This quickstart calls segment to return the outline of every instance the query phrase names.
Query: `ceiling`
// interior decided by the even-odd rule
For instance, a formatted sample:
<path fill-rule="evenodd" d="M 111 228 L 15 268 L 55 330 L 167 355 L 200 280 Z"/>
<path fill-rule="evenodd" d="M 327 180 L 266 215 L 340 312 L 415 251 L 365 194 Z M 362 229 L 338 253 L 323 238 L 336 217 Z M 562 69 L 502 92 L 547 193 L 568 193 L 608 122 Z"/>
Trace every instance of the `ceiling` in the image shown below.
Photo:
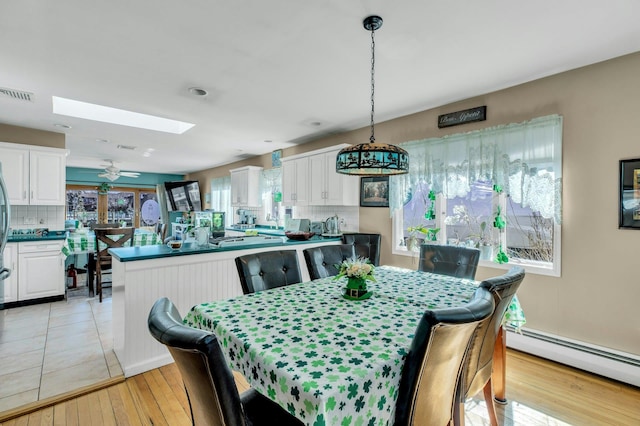
<path fill-rule="evenodd" d="M 0 123 L 65 133 L 69 166 L 98 168 L 109 158 L 122 170 L 181 174 L 210 168 L 312 140 L 321 136 L 370 125 L 370 33 L 362 28 L 362 19 L 371 14 L 379 14 L 385 23 L 376 33 L 375 123 L 493 91 L 640 50 L 640 3 L 636 0 L 541 0 L 534 2 L 499 0 L 444 2 L 417 0 L 394 1 L 292 1 L 148 0 L 99 2 L 82 0 L 3 0 L 0 4 L 0 87 L 34 93 L 32 102 L 0 95 Z M 52 114 L 52 95 L 196 124 L 181 136 Z M 200 98 L 189 93 L 191 86 L 205 89 L 209 94 Z M 118 149 L 118 144 L 136 148 L 131 150 Z"/>

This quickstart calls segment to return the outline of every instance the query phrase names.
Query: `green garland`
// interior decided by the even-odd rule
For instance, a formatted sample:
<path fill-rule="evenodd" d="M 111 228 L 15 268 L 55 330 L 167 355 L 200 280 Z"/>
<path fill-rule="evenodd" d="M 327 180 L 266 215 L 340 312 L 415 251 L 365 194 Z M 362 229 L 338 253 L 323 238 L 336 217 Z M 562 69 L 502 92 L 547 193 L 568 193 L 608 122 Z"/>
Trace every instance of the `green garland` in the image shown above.
<path fill-rule="evenodd" d="M 506 225 L 506 221 L 502 214 L 501 206 L 497 206 L 496 212 L 494 218 L 493 227 L 498 229 L 500 233 L 504 232 Z M 509 259 L 503 249 L 502 245 L 500 243 L 498 253 L 497 251 L 495 262 L 501 264 L 508 263 Z M 493 187 L 494 192 L 498 194 L 502 193 L 502 187 L 496 184 Z"/>
<path fill-rule="evenodd" d="M 428 197 L 430 201 L 430 206 L 426 211 L 424 216 L 426 220 L 433 220 L 436 218 L 435 211 L 435 201 L 436 197 L 435 192 L 431 190 L 428 195 Z"/>

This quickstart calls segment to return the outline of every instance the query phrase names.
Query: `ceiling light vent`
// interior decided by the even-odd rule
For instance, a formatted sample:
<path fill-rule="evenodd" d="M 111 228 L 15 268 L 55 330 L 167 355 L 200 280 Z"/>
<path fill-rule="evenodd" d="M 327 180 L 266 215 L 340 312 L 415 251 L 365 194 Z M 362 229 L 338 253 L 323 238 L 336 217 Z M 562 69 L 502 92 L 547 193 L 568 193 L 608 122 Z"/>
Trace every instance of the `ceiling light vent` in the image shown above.
<path fill-rule="evenodd" d="M 19 100 L 34 102 L 34 93 L 18 90 L 8 88 L 4 88 L 0 87 L 0 95 L 8 97 Z"/>
<path fill-rule="evenodd" d="M 118 150 L 119 149 L 128 150 L 135 150 L 136 148 L 135 146 L 119 145 L 117 145 Z"/>

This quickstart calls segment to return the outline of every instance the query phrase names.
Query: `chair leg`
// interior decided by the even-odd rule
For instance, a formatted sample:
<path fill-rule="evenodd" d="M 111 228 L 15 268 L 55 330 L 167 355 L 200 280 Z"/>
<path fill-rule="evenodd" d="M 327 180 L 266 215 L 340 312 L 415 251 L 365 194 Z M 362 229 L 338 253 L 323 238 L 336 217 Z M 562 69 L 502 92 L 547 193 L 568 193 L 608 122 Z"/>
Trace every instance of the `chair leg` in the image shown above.
<path fill-rule="evenodd" d="M 98 265 L 97 269 L 96 280 L 96 294 L 99 295 L 99 302 L 102 303 L 102 276 L 101 269 Z"/>
<path fill-rule="evenodd" d="M 495 406 L 493 395 L 493 390 L 492 381 L 490 378 L 485 385 L 483 391 L 485 402 L 487 406 L 490 422 L 491 426 L 498 426 L 497 416 Z"/>

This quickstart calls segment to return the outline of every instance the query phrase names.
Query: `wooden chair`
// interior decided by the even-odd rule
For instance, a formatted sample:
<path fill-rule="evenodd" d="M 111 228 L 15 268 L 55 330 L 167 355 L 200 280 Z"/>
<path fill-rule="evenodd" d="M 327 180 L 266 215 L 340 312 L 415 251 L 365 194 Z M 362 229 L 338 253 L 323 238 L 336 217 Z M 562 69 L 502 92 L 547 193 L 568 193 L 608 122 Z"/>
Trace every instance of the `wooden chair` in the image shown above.
<path fill-rule="evenodd" d="M 460 278 L 474 279 L 479 261 L 480 253 L 479 249 L 445 245 L 422 244 L 420 250 L 420 254 L 418 270 L 428 272 L 452 276 Z"/>
<path fill-rule="evenodd" d="M 166 345 L 180 372 L 188 398 L 193 425 L 223 425 L 254 426 L 267 425 L 298 426 L 303 424 L 274 402 L 251 388 L 240 395 L 235 384 L 232 372 L 228 366 L 220 347 L 218 340 L 214 334 L 184 325 L 177 309 L 169 299 L 161 298 L 155 302 L 148 316 L 148 327 L 151 334 L 158 342 Z"/>
<path fill-rule="evenodd" d="M 350 244 L 344 244 L 340 245 L 324 246 L 310 248 L 303 250 L 303 254 L 311 280 L 337 275 L 339 270 L 339 265 L 345 260 L 355 258 L 355 253 L 354 246 Z"/>
<path fill-rule="evenodd" d="M 116 223 L 90 223 L 89 228 L 92 230 L 98 229 L 113 228 L 120 228 L 120 223 L 118 222 L 114 222 Z"/>
<path fill-rule="evenodd" d="M 108 253 L 108 249 L 122 247 L 130 245 L 134 232 L 134 228 L 98 228 L 94 230 L 96 237 L 96 251 L 97 249 L 95 270 L 96 272 L 96 295 L 99 295 L 99 301 L 102 302 L 102 290 L 104 286 L 103 276 L 106 271 L 110 271 L 112 266 L 112 256 Z"/>
<path fill-rule="evenodd" d="M 368 258 L 374 266 L 378 266 L 379 264 L 381 241 L 381 234 L 357 233 L 350 233 L 348 234 L 344 234 L 342 238 L 344 244 L 352 244 L 354 247 L 356 256 L 361 257 Z"/>
<path fill-rule="evenodd" d="M 518 267 L 513 267 L 503 275 L 482 281 L 480 287 L 491 294 L 495 304 L 495 309 L 489 320 L 481 324 L 476 331 L 470 345 L 469 353 L 463 377 L 459 404 L 455 416 L 455 425 L 464 425 L 464 404 L 466 399 L 475 395 L 482 389 L 489 414 L 490 421 L 492 426 L 498 425 L 494 402 L 492 376 L 494 349 L 499 330 L 502 325 L 503 318 L 516 292 L 525 276 L 524 268 Z"/>
<path fill-rule="evenodd" d="M 490 292 L 483 288 L 479 288 L 472 299 L 466 306 L 426 311 L 418 324 L 415 335 L 405 361 L 399 387 L 394 426 L 416 425 L 427 426 L 439 426 L 452 424 L 455 406 L 457 402 L 461 375 L 470 341 L 478 325 L 487 320 L 494 310 L 493 298 Z"/>
<path fill-rule="evenodd" d="M 296 250 L 279 250 L 245 255 L 236 258 L 235 261 L 244 294 L 254 293 L 255 292 L 302 282 L 301 273 Z"/>

